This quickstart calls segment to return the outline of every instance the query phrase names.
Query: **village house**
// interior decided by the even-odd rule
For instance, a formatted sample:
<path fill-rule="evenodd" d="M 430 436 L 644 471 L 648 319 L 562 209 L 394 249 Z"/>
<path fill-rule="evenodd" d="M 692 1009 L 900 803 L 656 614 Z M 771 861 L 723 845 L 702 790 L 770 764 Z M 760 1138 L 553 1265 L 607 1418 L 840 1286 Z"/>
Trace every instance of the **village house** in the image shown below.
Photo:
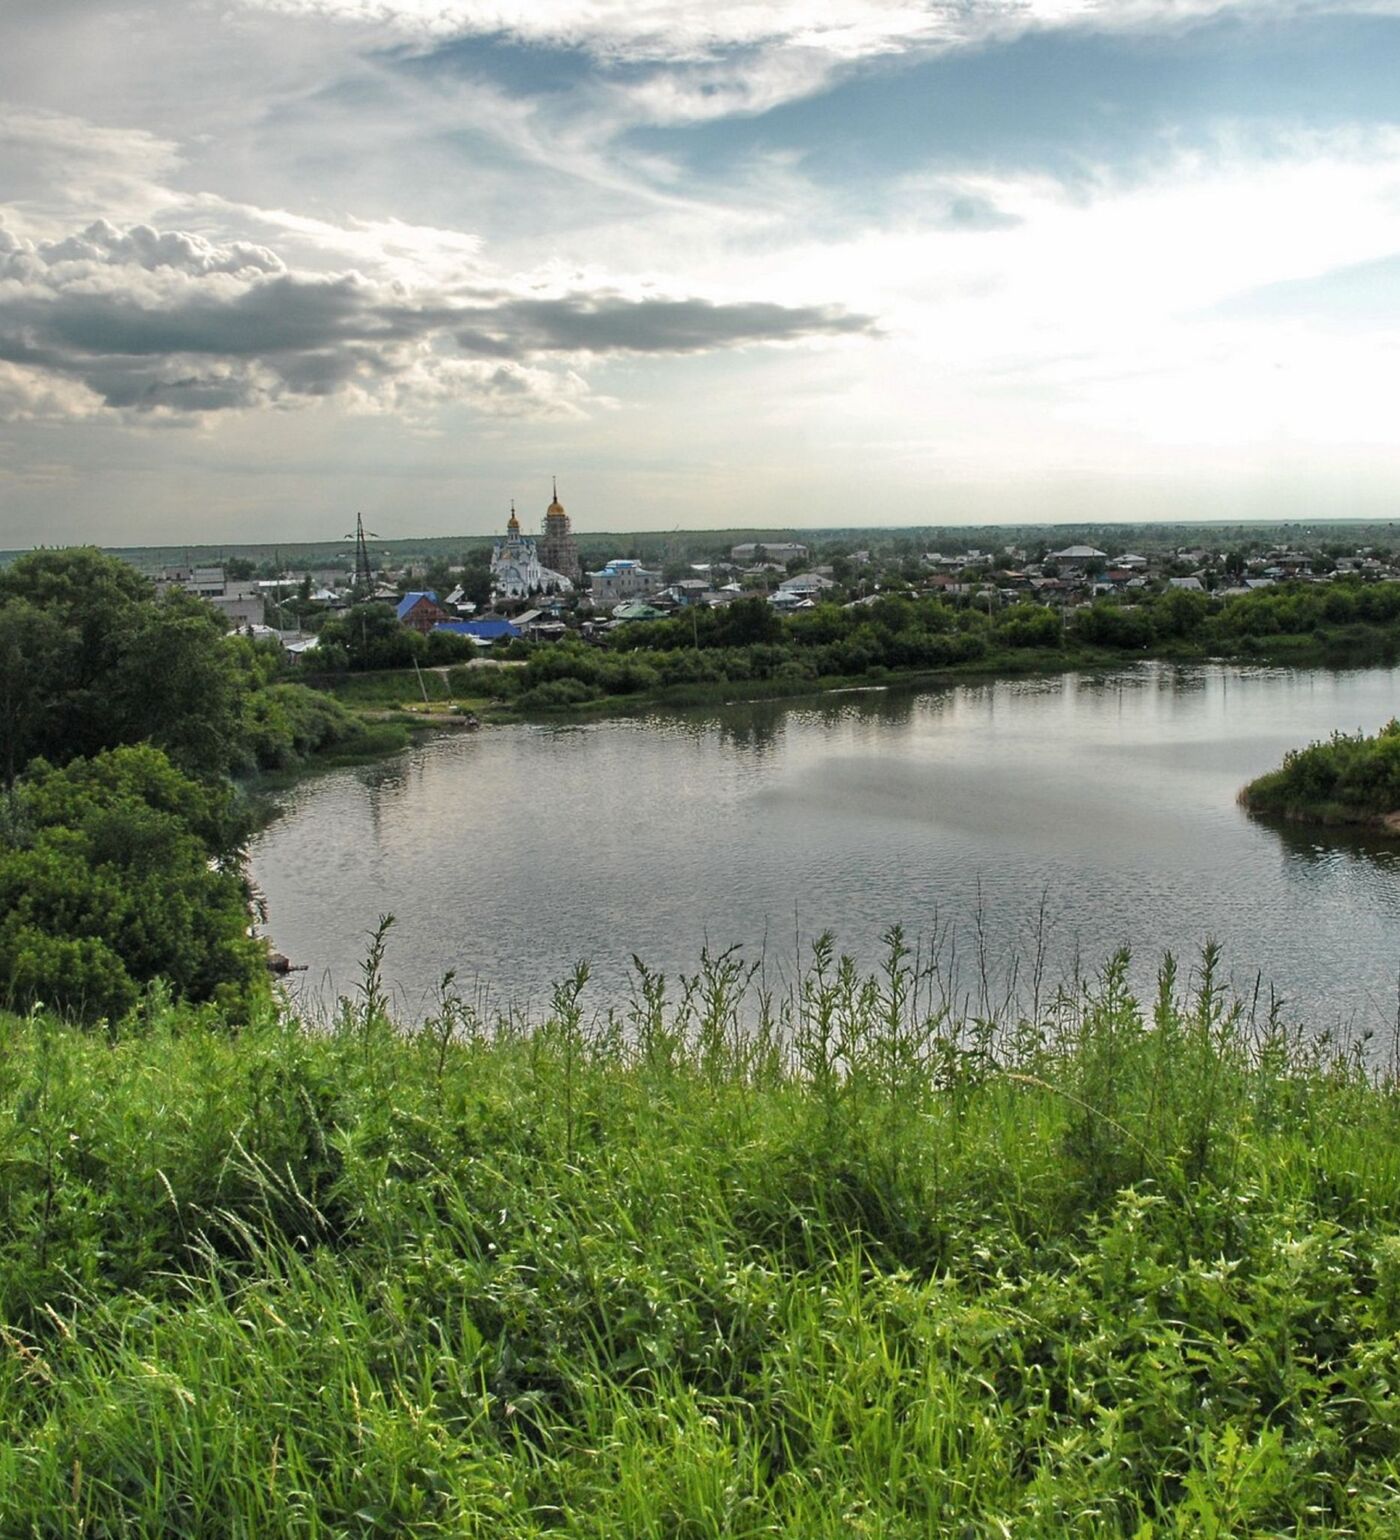
<path fill-rule="evenodd" d="M 402 625 L 423 635 L 427 634 L 439 624 L 452 618 L 438 602 L 437 594 L 432 591 L 411 591 L 401 598 L 396 607 L 396 617 Z"/>
<path fill-rule="evenodd" d="M 1046 560 L 1056 563 L 1063 573 L 1081 572 L 1092 563 L 1107 561 L 1106 552 L 1087 545 L 1074 545 L 1058 551 L 1051 551 Z"/>
<path fill-rule="evenodd" d="M 790 577 L 779 584 L 779 592 L 805 598 L 818 596 L 824 591 L 836 587 L 831 579 L 814 572 L 807 572 Z"/>
<path fill-rule="evenodd" d="M 515 639 L 523 633 L 512 621 L 501 618 L 476 620 L 453 620 L 445 619 L 431 628 L 435 631 L 442 632 L 466 638 L 484 647 L 499 641 Z"/>

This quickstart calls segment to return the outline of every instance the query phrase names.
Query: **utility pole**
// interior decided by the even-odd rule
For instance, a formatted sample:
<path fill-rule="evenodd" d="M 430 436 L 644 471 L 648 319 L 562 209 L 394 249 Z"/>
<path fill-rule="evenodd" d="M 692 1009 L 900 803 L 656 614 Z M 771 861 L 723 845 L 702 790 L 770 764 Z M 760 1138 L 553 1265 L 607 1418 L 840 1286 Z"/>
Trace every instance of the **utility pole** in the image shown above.
<path fill-rule="evenodd" d="M 355 575 L 352 592 L 357 601 L 372 597 L 374 589 L 374 580 L 370 562 L 367 540 L 379 538 L 376 533 L 365 531 L 362 513 L 357 513 L 356 531 L 343 539 L 355 541 Z"/>

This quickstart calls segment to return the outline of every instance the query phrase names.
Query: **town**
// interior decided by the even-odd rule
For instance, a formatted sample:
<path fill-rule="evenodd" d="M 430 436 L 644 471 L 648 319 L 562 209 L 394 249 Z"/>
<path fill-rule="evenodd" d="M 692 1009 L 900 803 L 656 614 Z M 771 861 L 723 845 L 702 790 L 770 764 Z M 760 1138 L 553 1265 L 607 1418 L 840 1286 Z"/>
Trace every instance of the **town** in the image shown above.
<path fill-rule="evenodd" d="M 359 604 L 391 608 L 396 626 L 424 637 L 434 636 L 445 660 L 519 641 L 601 640 L 624 625 L 666 619 L 695 608 L 716 610 L 743 598 L 760 598 L 777 613 L 801 613 L 829 603 L 853 608 L 893 596 L 936 597 L 993 614 L 1006 606 L 1034 604 L 1063 615 L 1106 598 L 1130 606 L 1174 590 L 1228 600 L 1289 582 L 1308 584 L 1367 583 L 1400 578 L 1400 553 L 1384 541 L 1392 526 L 1318 527 L 1281 541 L 1273 527 L 1178 545 L 1165 538 L 1180 531 L 1151 526 L 1125 531 L 1119 542 L 1055 544 L 1053 530 L 1016 529 L 1014 543 L 927 550 L 904 531 L 867 532 L 862 538 L 821 531 L 797 538 L 750 539 L 716 548 L 704 533 L 664 541 L 664 556 L 637 554 L 646 537 L 618 540 L 634 551 L 589 560 L 554 484 L 538 535 L 527 534 L 513 503 L 502 533 L 488 543 L 477 539 L 455 555 L 395 557 L 360 526 L 342 550 L 303 564 L 245 557 L 201 564 L 162 564 L 148 569 L 159 589 L 180 588 L 206 599 L 235 630 L 280 646 L 290 662 L 313 661 L 325 623 Z M 1338 536 L 1360 530 L 1373 537 L 1363 542 Z"/>

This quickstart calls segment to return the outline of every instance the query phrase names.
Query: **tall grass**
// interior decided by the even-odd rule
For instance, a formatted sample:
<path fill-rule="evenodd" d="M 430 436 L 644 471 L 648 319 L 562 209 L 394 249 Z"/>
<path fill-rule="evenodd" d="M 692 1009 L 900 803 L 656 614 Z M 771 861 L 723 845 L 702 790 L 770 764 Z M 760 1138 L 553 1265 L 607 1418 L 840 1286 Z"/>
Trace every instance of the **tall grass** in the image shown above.
<path fill-rule="evenodd" d="M 627 1009 L 590 1015 L 585 967 L 565 978 L 542 1020 L 486 1019 L 444 978 L 435 1015 L 410 1034 L 389 1020 L 380 976 L 389 927 L 377 931 L 360 990 L 327 1031 L 272 1014 L 239 1031 L 153 996 L 137 1019 L 88 1035 L 41 1014 L 0 1023 L 0 1536 L 1061 1536 L 1395 1535 L 1400 1507 L 1400 1098 L 1353 1055 L 1247 1013 L 1224 996 L 1213 951 L 1184 978 L 1169 958 L 1146 1005 L 1131 996 L 1125 956 L 1022 1019 L 954 1012 L 892 931 L 881 971 L 866 977 L 821 937 L 801 988 L 778 1000 L 737 953 L 704 954 L 695 973 L 672 981 L 637 964 Z"/>

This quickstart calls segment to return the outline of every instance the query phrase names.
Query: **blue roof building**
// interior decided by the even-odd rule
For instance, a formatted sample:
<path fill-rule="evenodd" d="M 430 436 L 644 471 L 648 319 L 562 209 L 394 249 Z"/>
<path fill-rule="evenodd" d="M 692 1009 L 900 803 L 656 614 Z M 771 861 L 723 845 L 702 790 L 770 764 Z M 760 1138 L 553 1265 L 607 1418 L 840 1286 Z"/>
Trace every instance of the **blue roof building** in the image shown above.
<path fill-rule="evenodd" d="M 439 603 L 437 594 L 433 591 L 412 591 L 405 594 L 396 607 L 396 617 L 401 623 L 420 601 L 425 599 L 434 604 Z"/>
<path fill-rule="evenodd" d="M 435 630 L 472 638 L 479 641 L 491 642 L 519 637 L 524 633 L 507 619 L 486 619 L 484 620 L 442 622 L 435 626 Z"/>

